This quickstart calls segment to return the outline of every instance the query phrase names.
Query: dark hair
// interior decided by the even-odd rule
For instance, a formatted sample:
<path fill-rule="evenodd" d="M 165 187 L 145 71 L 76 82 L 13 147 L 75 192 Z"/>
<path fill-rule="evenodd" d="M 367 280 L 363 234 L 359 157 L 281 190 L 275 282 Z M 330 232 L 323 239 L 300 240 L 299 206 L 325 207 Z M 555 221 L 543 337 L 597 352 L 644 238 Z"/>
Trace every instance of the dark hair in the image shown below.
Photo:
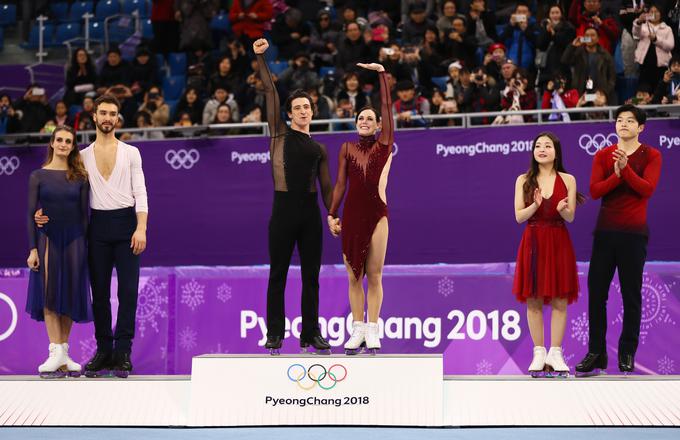
<path fill-rule="evenodd" d="M 366 110 L 369 110 L 373 112 L 376 118 L 376 122 L 380 122 L 381 120 L 381 116 L 379 111 L 373 107 L 369 105 L 367 105 L 363 107 L 356 113 L 355 118 L 355 123 L 359 122 L 358 121 L 358 118 L 361 113 Z"/>
<path fill-rule="evenodd" d="M 457 14 L 458 10 L 458 7 L 455 0 L 445 0 L 441 2 L 441 5 L 440 10 L 443 16 L 444 10 L 444 6 L 448 3 L 453 3 Z"/>
<path fill-rule="evenodd" d="M 151 120 L 151 115 L 148 111 L 144 110 L 140 110 L 142 111 L 138 111 L 134 116 L 134 118 L 135 124 L 139 118 L 142 117 L 144 118 L 144 121 L 146 125 L 152 125 Z"/>
<path fill-rule="evenodd" d="M 104 94 L 106 95 L 99 96 L 94 102 L 94 107 L 93 109 L 96 114 L 99 105 L 104 103 L 108 104 L 112 104 L 116 106 L 118 111 L 120 112 L 120 110 L 121 106 L 119 101 L 115 96 L 108 94 Z"/>
<path fill-rule="evenodd" d="M 632 104 L 624 104 L 616 109 L 614 114 L 614 118 L 618 119 L 619 115 L 624 112 L 631 112 L 639 125 L 644 125 L 646 121 L 646 113 L 642 110 L 636 106 Z"/>
<path fill-rule="evenodd" d="M 73 53 L 71 58 L 71 62 L 69 68 L 74 74 L 79 70 L 79 65 L 77 59 L 78 53 L 82 51 L 86 54 L 87 58 L 85 64 L 88 73 L 95 73 L 95 68 L 92 59 L 87 51 L 83 48 L 77 48 Z"/>
<path fill-rule="evenodd" d="M 670 67 L 671 65 L 676 63 L 680 64 L 680 54 L 676 54 L 674 55 L 673 55 L 669 62 L 668 66 Z"/>
<path fill-rule="evenodd" d="M 539 187 L 537 179 L 539 172 L 539 165 L 534 156 L 533 152 L 537 141 L 542 137 L 547 137 L 552 141 L 555 149 L 555 159 L 553 165 L 553 169 L 557 172 L 567 173 L 563 165 L 561 143 L 558 137 L 552 132 L 540 132 L 533 140 L 531 152 L 532 150 L 530 167 L 525 174 L 526 179 L 523 185 L 523 192 L 525 203 L 528 204 L 532 202 L 534 190 Z M 581 204 L 585 201 L 585 197 L 582 193 L 577 193 L 577 204 Z"/>
<path fill-rule="evenodd" d="M 359 84 L 358 85 L 358 89 L 361 90 L 362 84 L 362 82 L 358 72 L 354 71 L 355 70 L 351 70 L 349 71 L 343 75 L 343 77 L 341 81 L 342 86 L 345 88 L 347 87 L 346 83 L 351 77 L 355 77 L 357 80 Z"/>
<path fill-rule="evenodd" d="M 228 104 L 224 103 L 219 105 L 216 109 L 215 116 L 213 120 L 213 123 L 220 123 L 217 118 L 218 118 L 219 110 L 220 108 L 225 107 L 229 110 L 229 119 L 228 123 L 234 122 L 233 121 L 233 113 L 231 108 Z"/>
<path fill-rule="evenodd" d="M 311 96 L 305 91 L 301 89 L 297 89 L 290 93 L 285 103 L 285 108 L 287 113 L 292 113 L 292 103 L 294 99 L 302 98 L 306 98 L 308 100 L 310 107 L 313 106 L 313 101 Z"/>
<path fill-rule="evenodd" d="M 73 147 L 67 158 L 68 169 L 66 174 L 67 180 L 71 181 L 80 180 L 87 181 L 87 173 L 83 163 L 77 143 L 75 131 L 72 127 L 65 125 L 57 126 L 50 137 L 47 156 L 44 165 L 48 165 L 53 160 L 54 150 L 51 146 L 54 142 L 58 133 L 65 131 L 71 134 L 73 138 Z"/>
<path fill-rule="evenodd" d="M 525 6 L 526 7 L 531 11 L 531 9 L 527 1 L 522 0 L 515 2 L 515 6 L 514 10 L 521 6 Z"/>

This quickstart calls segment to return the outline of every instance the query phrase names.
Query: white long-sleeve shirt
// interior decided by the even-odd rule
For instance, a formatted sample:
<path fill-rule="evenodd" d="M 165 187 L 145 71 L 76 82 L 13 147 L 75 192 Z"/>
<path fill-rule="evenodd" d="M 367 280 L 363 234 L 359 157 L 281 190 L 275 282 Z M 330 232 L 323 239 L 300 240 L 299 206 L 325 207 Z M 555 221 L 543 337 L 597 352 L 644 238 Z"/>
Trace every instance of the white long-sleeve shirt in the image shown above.
<path fill-rule="evenodd" d="M 105 180 L 97 168 L 94 152 L 94 142 L 80 152 L 89 177 L 90 189 L 90 208 L 100 210 L 113 210 L 131 207 L 135 207 L 136 212 L 148 212 L 148 205 L 144 174 L 143 173 L 141 156 L 137 148 L 118 140 L 115 165 L 109 179 Z"/>

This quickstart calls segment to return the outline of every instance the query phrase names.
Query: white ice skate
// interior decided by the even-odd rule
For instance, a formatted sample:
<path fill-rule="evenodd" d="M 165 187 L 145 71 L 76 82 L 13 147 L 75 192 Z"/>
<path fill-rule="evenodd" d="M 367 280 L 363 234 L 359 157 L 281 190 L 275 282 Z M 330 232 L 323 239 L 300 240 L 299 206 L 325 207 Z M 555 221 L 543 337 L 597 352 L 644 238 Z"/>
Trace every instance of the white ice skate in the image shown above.
<path fill-rule="evenodd" d="M 63 350 L 66 363 L 66 368 L 70 377 L 80 377 L 82 368 L 81 365 L 71 359 L 68 352 L 69 348 L 69 343 L 62 343 Z"/>
<path fill-rule="evenodd" d="M 367 351 L 374 355 L 376 354 L 381 347 L 378 324 L 370 322 L 366 324 L 366 333 L 365 340 Z"/>
<path fill-rule="evenodd" d="M 366 324 L 363 322 L 359 322 L 355 321 L 353 324 L 353 328 L 352 333 L 350 338 L 344 346 L 345 352 L 348 355 L 353 355 L 361 353 L 366 344 L 365 342 L 366 338 Z"/>
<path fill-rule="evenodd" d="M 38 368 L 41 378 L 62 378 L 66 376 L 66 360 L 62 345 L 53 343 L 49 343 L 49 358 L 42 364 Z"/>
<path fill-rule="evenodd" d="M 551 347 L 545 360 L 545 364 L 547 372 L 547 377 L 560 377 L 565 378 L 569 376 L 569 368 L 564 360 L 562 351 L 561 347 Z"/>
<path fill-rule="evenodd" d="M 545 364 L 546 356 L 546 351 L 545 347 L 539 346 L 535 346 L 533 350 L 533 358 L 528 370 L 531 376 L 535 378 L 538 377 L 543 377 L 544 373 Z"/>

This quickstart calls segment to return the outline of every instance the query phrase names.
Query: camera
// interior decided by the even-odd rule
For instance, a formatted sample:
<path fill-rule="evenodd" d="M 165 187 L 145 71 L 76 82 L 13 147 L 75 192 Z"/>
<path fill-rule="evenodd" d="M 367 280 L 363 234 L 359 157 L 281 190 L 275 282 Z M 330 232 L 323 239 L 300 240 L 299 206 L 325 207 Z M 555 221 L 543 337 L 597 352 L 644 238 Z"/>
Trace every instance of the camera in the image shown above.
<path fill-rule="evenodd" d="M 592 41 L 591 37 L 587 37 L 583 36 L 584 37 L 580 37 L 581 44 L 582 43 L 590 43 Z"/>
<path fill-rule="evenodd" d="M 159 94 L 154 92 L 152 92 L 148 94 L 148 99 L 150 100 L 154 100 L 158 98 L 159 96 Z"/>

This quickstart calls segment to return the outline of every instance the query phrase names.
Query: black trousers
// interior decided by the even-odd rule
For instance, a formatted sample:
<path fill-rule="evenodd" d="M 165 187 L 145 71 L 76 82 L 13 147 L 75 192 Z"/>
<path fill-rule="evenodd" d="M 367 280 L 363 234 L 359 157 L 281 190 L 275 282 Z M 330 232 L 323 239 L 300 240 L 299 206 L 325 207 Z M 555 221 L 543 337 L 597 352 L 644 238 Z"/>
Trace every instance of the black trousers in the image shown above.
<path fill-rule="evenodd" d="M 267 335 L 284 337 L 285 327 L 285 308 L 284 293 L 290 261 L 294 247 L 297 244 L 301 265 L 302 290 L 301 307 L 302 325 L 301 340 L 313 338 L 318 332 L 319 276 L 322 248 L 322 223 L 316 193 L 293 193 L 276 191 L 274 195 L 272 215 L 269 224 L 269 243 L 270 271 L 267 295 Z"/>
<path fill-rule="evenodd" d="M 635 354 L 638 346 L 641 318 L 641 294 L 643 271 L 647 253 L 647 246 L 648 238 L 644 235 L 632 233 L 607 231 L 599 231 L 595 233 L 593 247 L 588 276 L 589 301 L 589 353 L 606 353 L 606 335 L 607 325 L 606 306 L 610 284 L 617 268 L 622 296 L 624 313 L 623 318 L 623 327 L 618 346 L 619 353 Z"/>
<path fill-rule="evenodd" d="M 140 260 L 138 255 L 134 255 L 130 246 L 132 236 L 137 226 L 136 214 L 133 207 L 108 211 L 92 209 L 89 229 L 88 258 L 92 290 L 95 333 L 98 351 L 108 352 L 115 351 L 130 353 L 134 336 L 140 268 Z M 117 272 L 118 288 L 117 294 L 119 305 L 115 333 L 112 332 L 112 317 L 110 300 L 112 271 L 115 266 Z"/>

